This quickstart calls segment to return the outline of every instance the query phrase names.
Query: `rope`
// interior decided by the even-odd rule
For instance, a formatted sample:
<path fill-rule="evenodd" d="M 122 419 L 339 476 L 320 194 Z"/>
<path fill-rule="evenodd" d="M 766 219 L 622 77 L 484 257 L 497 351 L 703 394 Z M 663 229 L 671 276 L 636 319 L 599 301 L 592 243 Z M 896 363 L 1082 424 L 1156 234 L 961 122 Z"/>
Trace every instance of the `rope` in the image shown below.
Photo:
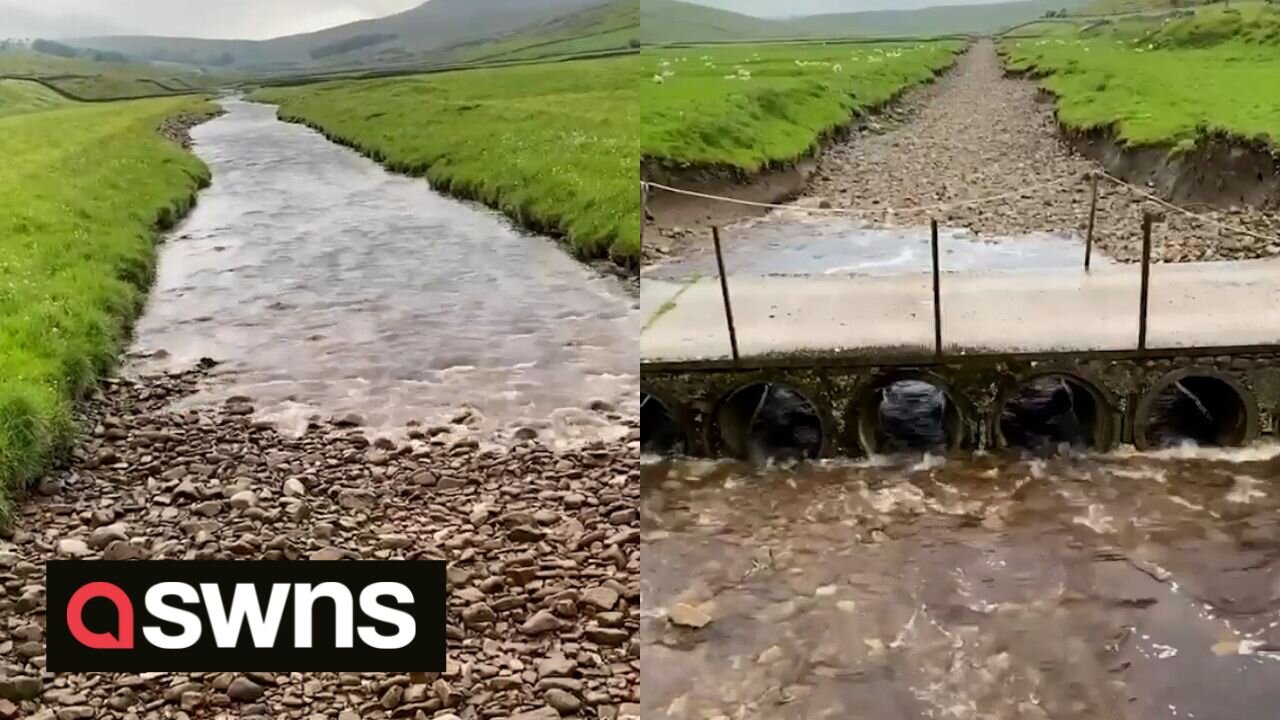
<path fill-rule="evenodd" d="M 767 209 L 794 210 L 816 214 L 866 216 L 943 210 L 992 202 L 1037 191 L 1075 181 L 1076 177 L 1063 177 L 1054 180 L 995 195 L 907 208 L 816 208 L 785 204 L 760 202 L 717 195 L 679 188 L 651 181 L 641 181 L 641 189 L 646 196 L 651 187 L 675 194 L 740 205 Z M 1165 200 L 1139 187 L 1122 180 L 1100 169 L 1096 174 L 1108 180 L 1166 208 L 1219 228 L 1267 242 L 1280 244 L 1280 237 L 1269 236 L 1238 226 L 1222 222 L 1204 214 L 1194 212 Z"/>
<path fill-rule="evenodd" d="M 915 206 L 907 208 L 873 208 L 869 209 L 851 208 L 813 208 L 784 204 L 766 203 L 722 196 L 677 188 L 655 182 L 641 181 L 642 189 L 656 188 L 677 194 L 728 203 L 770 209 L 800 210 L 817 214 L 877 215 L 940 210 L 995 201 L 1067 183 L 1079 179 L 1074 177 L 1065 177 L 1055 180 L 1000 194 L 923 206 Z"/>
<path fill-rule="evenodd" d="M 1217 220 L 1207 215 L 1193 212 L 1163 199 L 1141 188 L 1124 181 L 1104 171 L 1099 171 L 1100 176 L 1116 184 L 1129 189 L 1138 194 L 1162 206 L 1219 228 L 1248 236 L 1271 243 L 1280 243 L 1280 237 L 1266 236 L 1243 227 L 1235 226 Z"/>

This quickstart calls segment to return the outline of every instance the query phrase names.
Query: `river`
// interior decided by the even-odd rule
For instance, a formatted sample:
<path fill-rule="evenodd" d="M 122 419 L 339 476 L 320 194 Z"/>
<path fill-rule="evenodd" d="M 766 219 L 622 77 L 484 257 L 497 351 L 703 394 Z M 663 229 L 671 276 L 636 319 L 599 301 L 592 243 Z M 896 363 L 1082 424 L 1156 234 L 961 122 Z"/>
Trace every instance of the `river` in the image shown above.
<path fill-rule="evenodd" d="M 232 99 L 223 102 L 226 114 L 193 130 L 194 150 L 212 169 L 213 181 L 190 216 L 172 232 L 162 250 L 156 284 L 136 332 L 131 371 L 184 370 L 206 356 L 221 363 L 212 379 L 189 404 L 219 403 L 232 396 L 252 397 L 258 416 L 287 430 L 302 431 L 310 416 L 343 417 L 356 413 L 370 429 L 394 436 L 413 420 L 436 432 L 501 439 L 532 432 L 553 445 L 626 436 L 624 418 L 636 416 L 637 301 L 616 278 L 605 277 L 575 261 L 552 240 L 522 232 L 493 211 L 435 193 L 425 180 L 400 176 L 302 126 L 277 121 L 274 107 Z"/>

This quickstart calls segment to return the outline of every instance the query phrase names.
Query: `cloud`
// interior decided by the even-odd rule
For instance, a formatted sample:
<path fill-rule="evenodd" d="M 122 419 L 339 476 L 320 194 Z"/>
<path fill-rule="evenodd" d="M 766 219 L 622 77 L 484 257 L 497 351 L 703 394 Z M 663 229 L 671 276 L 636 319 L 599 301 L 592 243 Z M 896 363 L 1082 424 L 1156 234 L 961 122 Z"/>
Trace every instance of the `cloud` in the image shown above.
<path fill-rule="evenodd" d="M 364 19 L 388 15 L 419 5 L 423 0 L 218 0 L 214 3 L 207 0 L 0 0 L 0 37 L 37 35 L 52 37 L 66 37 L 107 34 L 161 35 L 215 38 L 261 39 L 313 31 Z"/>

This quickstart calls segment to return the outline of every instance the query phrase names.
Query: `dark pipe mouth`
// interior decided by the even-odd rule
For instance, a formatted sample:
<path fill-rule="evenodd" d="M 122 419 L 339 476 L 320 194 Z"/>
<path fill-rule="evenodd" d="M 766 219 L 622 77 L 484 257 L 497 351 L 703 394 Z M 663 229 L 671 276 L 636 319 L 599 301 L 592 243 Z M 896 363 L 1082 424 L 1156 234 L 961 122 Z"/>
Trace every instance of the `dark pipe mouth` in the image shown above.
<path fill-rule="evenodd" d="M 1106 408 L 1099 392 L 1080 379 L 1064 374 L 1047 374 L 1032 378 L 1019 385 L 1000 410 L 999 423 L 1000 438 L 1005 446 L 1041 453 L 1058 449 L 1065 445 L 1075 449 L 1107 449 L 1109 445 Z"/>
<path fill-rule="evenodd" d="M 657 397 L 647 392 L 641 392 L 641 452 L 654 455 L 673 456 L 685 454 L 688 450 L 685 436 L 675 415 L 670 408 Z"/>
<path fill-rule="evenodd" d="M 779 461 L 812 459 L 820 456 L 826 440 L 822 419 L 816 405 L 802 393 L 784 384 L 759 382 L 744 386 L 733 391 L 720 402 L 714 417 L 714 435 L 723 454 L 761 464 L 771 460 Z"/>
<path fill-rule="evenodd" d="M 1207 375 L 1190 375 L 1168 381 L 1153 394 L 1147 410 L 1145 426 L 1147 444 L 1152 447 L 1171 447 L 1189 442 L 1202 446 L 1228 447 L 1242 445 L 1248 438 L 1248 411 L 1245 399 L 1237 389 L 1223 379 Z"/>
<path fill-rule="evenodd" d="M 868 398 L 862 410 L 860 419 L 863 443 L 867 452 L 887 454 L 925 452 L 943 452 L 957 446 L 962 433 L 962 416 L 954 398 L 943 388 L 927 379 L 907 378 L 886 383 L 875 390 Z"/>

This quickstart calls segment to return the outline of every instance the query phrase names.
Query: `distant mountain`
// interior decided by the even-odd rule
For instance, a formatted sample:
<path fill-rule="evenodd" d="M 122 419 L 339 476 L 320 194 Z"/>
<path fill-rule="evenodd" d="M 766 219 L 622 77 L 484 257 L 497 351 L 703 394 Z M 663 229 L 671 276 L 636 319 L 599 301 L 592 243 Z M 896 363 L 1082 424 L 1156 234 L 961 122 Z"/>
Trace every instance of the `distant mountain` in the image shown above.
<path fill-rule="evenodd" d="M 721 10 L 679 0 L 641 0 L 642 38 L 647 43 L 822 37 L 899 37 L 992 32 L 1043 16 L 1048 11 L 1070 10 L 1083 4 L 1087 0 L 1020 0 L 992 4 L 936 6 L 910 10 L 870 11 L 806 16 L 787 19 L 766 19 Z"/>
<path fill-rule="evenodd" d="M 121 52 L 134 58 L 175 62 L 205 67 L 263 72 L 301 69 L 318 65 L 357 64 L 379 56 L 404 62 L 422 54 L 510 33 L 547 20 L 606 4 L 608 0 L 429 0 L 418 7 L 387 17 L 362 21 L 310 33 L 259 41 L 135 36 L 80 37 L 66 41 L 71 44 L 92 49 Z"/>
<path fill-rule="evenodd" d="M 786 22 L 769 20 L 677 0 L 639 0 L 641 17 L 641 38 L 646 43 L 753 39 L 786 36 Z"/>

